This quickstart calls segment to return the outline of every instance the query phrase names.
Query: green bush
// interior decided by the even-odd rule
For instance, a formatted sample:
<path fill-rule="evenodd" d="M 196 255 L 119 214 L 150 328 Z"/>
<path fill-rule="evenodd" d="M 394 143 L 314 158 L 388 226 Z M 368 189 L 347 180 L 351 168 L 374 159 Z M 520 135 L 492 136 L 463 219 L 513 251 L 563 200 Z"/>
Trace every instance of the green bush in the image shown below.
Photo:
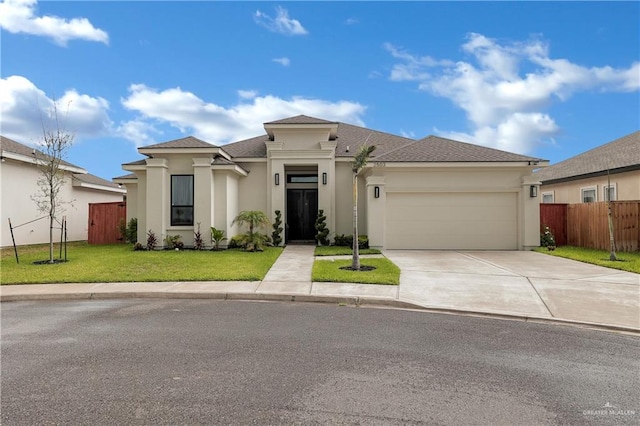
<path fill-rule="evenodd" d="M 318 245 L 325 246 L 329 245 L 330 243 L 328 236 L 329 234 L 329 230 L 326 225 L 326 215 L 324 214 L 324 210 L 320 209 L 317 218 L 315 222 L 315 228 L 317 232 L 315 237 Z"/>
<path fill-rule="evenodd" d="M 243 237 L 242 235 L 236 235 L 229 239 L 228 248 L 231 249 L 235 249 L 240 248 L 244 249 L 245 248 L 244 244 Z"/>
<path fill-rule="evenodd" d="M 126 241 L 129 243 L 133 244 L 137 243 L 137 218 L 131 218 L 127 225 L 125 233 Z"/>
<path fill-rule="evenodd" d="M 181 240 L 181 236 L 180 235 L 176 235 L 172 236 L 168 235 L 165 239 L 164 241 L 166 246 L 171 249 L 177 249 L 179 250 L 184 248 L 184 244 Z"/>
<path fill-rule="evenodd" d="M 130 219 L 128 225 L 123 217 L 119 222 L 118 228 L 122 238 L 122 241 L 133 244 L 137 243 L 137 218 Z"/>
<path fill-rule="evenodd" d="M 336 235 L 334 239 L 334 245 L 336 246 L 353 247 L 353 235 Z M 369 241 L 367 235 L 358 235 L 358 247 L 361 249 L 369 249 Z"/>
<path fill-rule="evenodd" d="M 550 247 L 555 247 L 556 245 L 555 238 L 553 234 L 553 233 L 548 226 L 544 226 L 543 230 L 540 235 L 540 246 L 549 248 Z"/>
<path fill-rule="evenodd" d="M 282 225 L 281 212 L 280 210 L 275 210 L 275 218 L 274 222 L 272 226 L 273 230 L 272 235 L 272 241 L 274 246 L 279 246 L 282 242 L 282 236 L 281 236 L 283 229 Z"/>

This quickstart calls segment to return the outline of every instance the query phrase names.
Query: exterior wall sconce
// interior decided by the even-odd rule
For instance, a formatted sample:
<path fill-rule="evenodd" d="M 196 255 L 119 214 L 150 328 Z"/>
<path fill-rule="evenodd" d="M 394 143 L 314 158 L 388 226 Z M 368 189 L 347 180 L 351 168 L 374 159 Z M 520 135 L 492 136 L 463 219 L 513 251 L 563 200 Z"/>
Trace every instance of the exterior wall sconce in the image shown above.
<path fill-rule="evenodd" d="M 375 186 L 374 189 L 374 198 L 379 198 L 380 196 L 380 188 L 379 186 Z"/>
<path fill-rule="evenodd" d="M 325 185 L 327 184 L 327 174 L 328 173 L 324 172 L 322 174 L 322 184 Z"/>
<path fill-rule="evenodd" d="M 535 185 L 531 185 L 530 188 L 530 197 L 532 198 L 536 198 L 538 195 L 538 187 Z"/>
<path fill-rule="evenodd" d="M 275 173 L 274 180 L 274 182 L 276 186 L 280 184 L 280 177 L 279 173 Z"/>

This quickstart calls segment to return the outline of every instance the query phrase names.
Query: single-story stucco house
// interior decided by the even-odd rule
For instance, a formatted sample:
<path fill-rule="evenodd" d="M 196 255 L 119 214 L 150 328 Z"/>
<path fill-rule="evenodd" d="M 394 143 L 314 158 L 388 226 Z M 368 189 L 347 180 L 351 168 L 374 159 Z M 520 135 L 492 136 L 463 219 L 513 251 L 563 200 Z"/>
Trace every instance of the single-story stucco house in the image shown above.
<path fill-rule="evenodd" d="M 632 133 L 541 170 L 536 174 L 542 183 L 541 187 L 542 203 L 582 203 L 604 201 L 623 201 L 640 200 L 640 130 Z"/>
<path fill-rule="evenodd" d="M 539 182 L 531 171 L 547 164 L 545 160 L 432 136 L 416 140 L 339 122 L 334 122 L 302 115 L 263 124 L 266 134 L 222 146 L 215 146 L 192 136 L 139 148 L 145 159 L 123 164 L 123 169 L 133 173 L 113 180 L 127 187 L 127 216 L 138 218 L 138 241 L 146 241 L 146 231 L 151 230 L 161 239 L 168 235 L 181 235 L 185 245 L 193 244 L 193 233 L 199 224 L 206 236 L 211 226 L 224 230 L 229 237 L 241 232 L 231 221 L 242 210 L 261 210 L 273 220 L 276 209 L 282 212 L 285 229 L 285 243 L 315 240 L 314 224 L 319 208 L 325 211 L 328 227 L 333 234 L 351 234 L 353 208 L 351 163 L 354 155 L 365 142 L 376 147 L 368 165 L 359 174 L 359 233 L 368 235 L 371 246 L 389 249 L 481 249 L 526 250 L 539 245 L 539 199 L 537 192 Z"/>
<path fill-rule="evenodd" d="M 47 215 L 39 211 L 32 198 L 40 189 L 37 182 L 41 174 L 34 154 L 41 158 L 47 157 L 36 149 L 0 135 L 1 226 L 0 231 L 2 247 L 13 245 L 8 222 L 10 218 L 14 228 L 14 237 L 17 245 L 37 244 L 49 242 L 49 224 L 47 219 L 37 220 Z M 126 193 L 125 189 L 116 184 L 89 173 L 84 168 L 62 160 L 60 168 L 65 175 L 65 182 L 60 190 L 59 199 L 71 203 L 64 206 L 63 214 L 67 219 L 67 237 L 69 241 L 83 241 L 88 239 L 89 227 L 88 220 L 90 203 L 122 202 Z"/>

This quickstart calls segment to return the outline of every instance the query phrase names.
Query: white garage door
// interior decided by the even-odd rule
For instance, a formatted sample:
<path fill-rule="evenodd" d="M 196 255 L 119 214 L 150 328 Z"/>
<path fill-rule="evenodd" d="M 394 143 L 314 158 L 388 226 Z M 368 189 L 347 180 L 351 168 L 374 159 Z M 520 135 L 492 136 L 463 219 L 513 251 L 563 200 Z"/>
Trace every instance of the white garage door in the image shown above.
<path fill-rule="evenodd" d="M 517 195 L 513 193 L 387 193 L 385 247 L 389 249 L 504 249 L 513 250 L 517 248 Z"/>

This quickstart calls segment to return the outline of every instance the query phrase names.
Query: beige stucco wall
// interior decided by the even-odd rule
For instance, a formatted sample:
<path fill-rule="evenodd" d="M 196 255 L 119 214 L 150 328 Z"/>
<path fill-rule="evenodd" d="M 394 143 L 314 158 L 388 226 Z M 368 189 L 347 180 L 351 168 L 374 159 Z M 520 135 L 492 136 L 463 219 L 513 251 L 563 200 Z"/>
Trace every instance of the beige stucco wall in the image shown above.
<path fill-rule="evenodd" d="M 368 178 L 369 187 L 367 192 L 369 221 L 368 231 L 372 246 L 382 247 L 386 245 L 384 239 L 385 232 L 384 227 L 389 215 L 385 210 L 388 206 L 386 200 L 389 194 L 416 194 L 416 199 L 424 201 L 427 194 L 453 194 L 470 200 L 472 194 L 507 194 L 499 199 L 510 200 L 515 204 L 515 218 L 511 221 L 516 228 L 509 231 L 516 240 L 515 249 L 527 249 L 537 246 L 539 242 L 539 198 L 529 198 L 529 187 L 536 182 L 529 169 L 524 167 L 509 167 L 485 166 L 477 167 L 461 165 L 450 166 L 442 165 L 438 166 L 428 165 L 412 167 L 403 167 L 387 163 L 386 167 L 374 167 L 370 172 Z M 381 196 L 378 200 L 374 198 L 372 192 L 375 185 L 380 187 Z M 465 211 L 466 217 L 473 217 L 473 211 Z M 503 212 L 496 211 L 497 218 Z"/>
<path fill-rule="evenodd" d="M 33 220 L 46 215 L 37 210 L 36 204 L 30 198 L 40 190 L 37 184 L 39 173 L 34 165 L 27 164 L 9 159 L 5 159 L 0 165 L 1 197 L 0 209 L 1 213 L 0 233 L 1 243 L 3 247 L 12 245 L 11 236 L 8 226 L 8 218 L 16 226 Z M 67 241 L 82 241 L 88 238 L 88 203 L 116 202 L 122 201 L 123 195 L 118 193 L 77 187 L 72 186 L 71 174 L 67 173 L 65 184 L 59 195 L 60 199 L 72 203 L 64 205 L 60 216 L 67 216 Z M 38 244 L 49 242 L 49 230 L 48 219 L 42 219 L 13 230 L 17 245 Z M 54 230 L 56 241 L 60 238 L 59 230 Z"/>
<path fill-rule="evenodd" d="M 266 160 L 263 162 L 238 162 L 241 167 L 249 172 L 248 176 L 241 178 L 238 183 L 239 195 L 239 205 L 238 207 L 240 211 L 251 210 L 263 211 L 271 218 L 267 203 L 268 201 L 268 191 L 274 180 L 268 178 L 267 171 L 267 164 Z"/>
<path fill-rule="evenodd" d="M 581 192 L 582 188 L 596 187 L 597 201 L 605 201 L 604 189 L 607 185 L 607 175 L 596 177 L 541 186 L 541 193 L 552 192 L 554 195 L 554 203 L 582 203 Z M 611 185 L 616 187 L 617 201 L 634 200 L 640 200 L 640 170 L 610 175 Z"/>

